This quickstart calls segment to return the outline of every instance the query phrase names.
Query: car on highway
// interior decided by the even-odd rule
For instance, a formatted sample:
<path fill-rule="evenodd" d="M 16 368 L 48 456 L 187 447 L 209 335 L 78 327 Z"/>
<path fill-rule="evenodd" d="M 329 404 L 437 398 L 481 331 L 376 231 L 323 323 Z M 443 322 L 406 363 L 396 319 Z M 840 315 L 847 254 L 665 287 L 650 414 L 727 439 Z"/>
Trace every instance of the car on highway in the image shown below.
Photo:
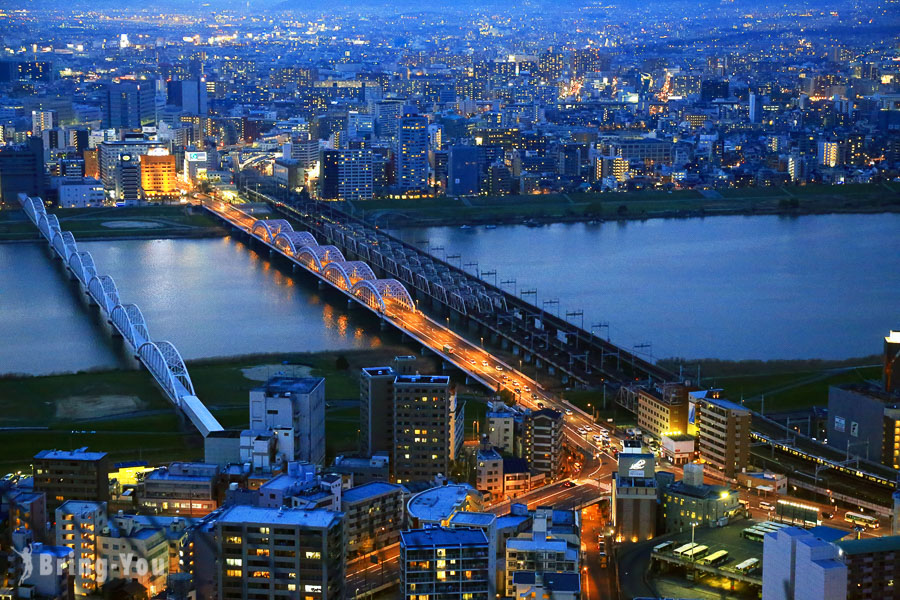
<path fill-rule="evenodd" d="M 523 389 L 527 392 L 531 391 L 529 386 L 525 385 Z"/>
<path fill-rule="evenodd" d="M 763 501 L 762 501 L 760 502 L 759 503 L 759 508 L 763 510 L 770 511 L 774 509 L 775 507 L 771 503 Z"/>
<path fill-rule="evenodd" d="M 471 359 L 469 360 L 470 364 L 475 365 L 477 364 L 475 359 Z"/>
<path fill-rule="evenodd" d="M 502 371 L 503 369 L 504 368 L 500 365 L 496 365 L 495 368 L 498 371 Z"/>
<path fill-rule="evenodd" d="M 512 383 L 515 387 L 519 387 L 520 385 L 519 381 L 513 380 Z"/>
<path fill-rule="evenodd" d="M 487 367 L 489 366 L 489 363 L 485 360 L 484 360 L 481 362 L 482 366 Z"/>
<path fill-rule="evenodd" d="M 532 393 L 531 396 L 532 399 L 536 400 L 538 399 L 538 395 L 536 393 Z"/>
<path fill-rule="evenodd" d="M 584 429 L 589 432 L 592 431 L 592 427 L 588 425 L 587 425 L 583 427 L 585 428 Z"/>
<path fill-rule="evenodd" d="M 573 415 L 573 411 L 570 409 L 566 409 L 565 412 L 566 415 L 569 416 Z"/>
<path fill-rule="evenodd" d="M 834 518 L 834 513 L 826 512 L 823 511 L 821 516 L 823 520 L 830 520 Z"/>
<path fill-rule="evenodd" d="M 596 434 L 592 436 L 592 438 L 595 443 L 599 444 L 602 442 L 602 438 L 598 435 L 596 435 Z"/>
<path fill-rule="evenodd" d="M 539 409 L 543 409 L 544 408 L 544 404 L 542 402 L 538 402 L 537 405 Z"/>
<path fill-rule="evenodd" d="M 582 427 L 579 427 L 577 430 L 579 434 L 584 435 L 586 434 L 586 430 Z"/>

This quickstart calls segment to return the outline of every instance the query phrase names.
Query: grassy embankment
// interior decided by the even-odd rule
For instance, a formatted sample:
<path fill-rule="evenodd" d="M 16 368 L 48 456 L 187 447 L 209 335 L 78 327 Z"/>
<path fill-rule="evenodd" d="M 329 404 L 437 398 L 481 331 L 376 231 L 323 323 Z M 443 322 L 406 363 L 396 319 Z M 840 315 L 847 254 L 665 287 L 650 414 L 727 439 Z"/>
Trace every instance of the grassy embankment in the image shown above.
<path fill-rule="evenodd" d="M 225 231 L 217 220 L 199 210 L 184 206 L 147 206 L 137 207 L 83 209 L 51 209 L 51 213 L 56 214 L 62 229 L 71 231 L 77 240 L 144 237 L 162 238 L 167 237 L 203 237 L 224 235 Z M 40 236 L 21 210 L 9 209 L 0 211 L 0 241 L 35 240 Z"/>
<path fill-rule="evenodd" d="M 174 411 L 145 370 L 92 372 L 36 377 L 0 377 L 0 427 L 48 427 L 44 430 L 0 431 L 0 474 L 17 469 L 27 469 L 34 454 L 43 449 L 88 447 L 109 452 L 113 462 L 143 458 L 152 464 L 176 460 L 203 460 L 202 440 L 189 423 Z M 324 377 L 326 381 L 326 438 L 328 459 L 339 453 L 356 451 L 359 413 L 359 372 L 361 367 L 387 365 L 395 355 L 415 352 L 410 347 L 386 346 L 375 349 L 358 351 L 267 355 L 189 362 L 188 368 L 197 393 L 224 427 L 230 429 L 245 428 L 248 422 L 248 391 L 281 370 L 287 375 Z M 460 388 L 460 398 L 466 400 L 466 438 L 473 438 L 473 419 L 483 423 L 485 410 L 484 397 L 481 390 Z M 419 371 L 425 373 L 439 372 L 440 364 L 429 356 L 419 358 Z M 338 356 L 345 357 L 350 367 L 338 369 Z"/>
<path fill-rule="evenodd" d="M 381 199 L 354 203 L 353 213 L 384 226 L 478 223 L 507 223 L 530 219 L 548 222 L 596 219 L 631 219 L 728 214 L 807 214 L 839 212 L 876 212 L 900 210 L 900 184 L 894 183 L 837 185 L 820 185 L 727 189 L 705 196 L 697 191 L 683 190 L 670 192 L 648 191 L 621 193 L 581 193 L 470 198 L 466 199 L 442 198 L 415 200 L 393 200 Z"/>

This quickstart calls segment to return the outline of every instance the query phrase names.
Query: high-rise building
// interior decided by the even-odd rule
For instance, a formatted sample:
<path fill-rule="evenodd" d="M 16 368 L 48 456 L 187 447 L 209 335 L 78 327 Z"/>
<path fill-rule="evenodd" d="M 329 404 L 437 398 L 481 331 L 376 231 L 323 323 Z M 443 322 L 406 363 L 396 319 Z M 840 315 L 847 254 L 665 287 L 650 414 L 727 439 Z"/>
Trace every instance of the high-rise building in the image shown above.
<path fill-rule="evenodd" d="M 637 408 L 637 416 L 638 426 L 655 436 L 659 437 L 668 432 L 685 433 L 687 429 L 688 405 L 686 388 L 679 384 L 665 384 L 648 387 L 642 387 L 638 389 Z"/>
<path fill-rule="evenodd" d="M 131 154 L 124 154 L 119 157 L 119 161 L 115 171 L 115 199 L 119 202 L 124 202 L 126 205 L 137 204 L 141 198 L 141 178 L 139 157 Z"/>
<path fill-rule="evenodd" d="M 19 193 L 24 193 L 31 197 L 42 196 L 45 188 L 44 151 L 43 140 L 39 137 L 29 137 L 26 142 L 16 145 L 0 146 L 0 201 L 7 203 L 15 203 Z"/>
<path fill-rule="evenodd" d="M 45 493 L 48 509 L 53 510 L 67 500 L 79 500 L 105 502 L 109 500 L 109 462 L 106 452 L 91 452 L 85 447 L 73 451 L 53 450 L 43 450 L 34 456 L 34 489 Z"/>
<path fill-rule="evenodd" d="M 172 198 L 178 195 L 178 189 L 176 185 L 177 174 L 176 159 L 174 155 L 168 154 L 146 154 L 140 156 L 141 186 L 146 199 L 163 199 Z"/>
<path fill-rule="evenodd" d="M 394 477 L 398 484 L 418 480 L 432 480 L 439 475 L 446 476 L 461 447 L 463 439 L 463 405 L 457 402 L 456 392 L 448 376 L 408 375 L 399 375 L 394 379 L 393 458 Z"/>
<path fill-rule="evenodd" d="M 32 127 L 31 131 L 33 136 L 39 136 L 45 130 L 51 129 L 59 125 L 58 117 L 56 111 L 52 110 L 33 110 L 31 114 L 32 120 Z"/>
<path fill-rule="evenodd" d="M 533 472 L 543 474 L 550 479 L 555 479 L 559 477 L 562 466 L 564 430 L 565 421 L 561 412 L 546 408 L 531 413 L 526 422 L 526 453 Z"/>
<path fill-rule="evenodd" d="M 454 146 L 449 150 L 447 184 L 447 195 L 452 196 L 473 196 L 479 193 L 479 178 L 480 168 L 478 147 L 472 146 Z"/>
<path fill-rule="evenodd" d="M 127 141 L 105 141 L 99 144 L 98 149 L 97 167 L 99 171 L 99 177 L 107 191 L 112 191 L 116 189 L 116 172 L 121 162 L 121 157 L 126 154 L 135 157 L 150 153 L 151 150 L 164 148 L 163 144 L 159 142 L 143 140 L 129 140 Z M 86 157 L 86 173 L 90 175 L 89 161 Z M 135 158 L 135 163 L 140 159 Z"/>
<path fill-rule="evenodd" d="M 578 574 L 581 545 L 580 519 L 571 511 L 558 511 L 548 508 L 537 508 L 532 517 L 531 532 L 523 532 L 507 540 L 505 546 L 505 596 L 514 597 L 516 590 L 515 577 L 522 573 L 557 573 Z"/>
<path fill-rule="evenodd" d="M 153 82 L 146 82 L 109 83 L 102 98 L 103 127 L 122 129 L 139 129 L 143 126 L 156 124 L 155 93 Z"/>
<path fill-rule="evenodd" d="M 204 115 L 208 113 L 207 104 L 207 86 L 204 80 L 193 80 L 171 81 L 167 82 L 167 98 L 168 104 L 180 107 L 183 111 L 192 115 Z"/>
<path fill-rule="evenodd" d="M 820 166 L 833 167 L 843 164 L 843 146 L 839 141 L 827 140 L 820 140 L 818 143 L 817 161 Z"/>
<path fill-rule="evenodd" d="M 224 510 L 215 522 L 215 534 L 218 556 L 218 600 L 291 599 L 327 600 L 344 597 L 345 543 L 343 513 L 321 509 L 311 510 L 284 508 L 267 508 L 237 505 Z"/>
<path fill-rule="evenodd" d="M 286 461 L 303 461 L 316 464 L 322 464 L 325 454 L 325 404 L 324 379 L 311 377 L 299 378 L 276 376 L 271 378 L 262 386 L 250 391 L 250 430 L 255 432 L 278 431 L 290 432 L 290 435 L 278 436 L 278 451 L 283 454 Z"/>
<path fill-rule="evenodd" d="M 404 191 L 425 191 L 428 187 L 428 122 L 426 118 L 418 115 L 413 107 L 404 107 L 404 114 L 399 123 L 397 162 L 397 186 Z"/>
<path fill-rule="evenodd" d="M 751 415 L 749 410 L 728 400 L 712 397 L 707 393 L 704 398 L 699 398 L 695 404 L 695 423 L 697 427 L 700 458 L 723 473 L 727 478 L 732 478 L 749 464 L 749 455 Z"/>
<path fill-rule="evenodd" d="M 394 381 L 398 375 L 410 375 L 415 372 L 416 356 L 398 356 L 393 359 L 391 367 L 368 367 L 361 370 L 360 382 L 360 450 L 363 455 L 370 456 L 378 452 L 393 452 L 393 427 Z"/>
<path fill-rule="evenodd" d="M 341 510 L 345 513 L 347 553 L 351 556 L 368 553 L 391 545 L 399 541 L 399 532 L 405 521 L 405 498 L 406 490 L 402 486 L 385 482 L 371 482 L 344 491 L 341 500 Z"/>
<path fill-rule="evenodd" d="M 342 150 L 325 150 L 321 152 L 319 181 L 319 195 L 320 199 L 349 201 L 370 200 L 373 196 L 374 177 L 373 164 L 373 152 L 369 149 L 344 149 Z"/>
<path fill-rule="evenodd" d="M 900 536 L 888 536 L 877 538 L 848 539 L 837 542 L 840 557 L 847 568 L 847 600 L 896 599 L 900 598 L 900 593 L 897 589 L 897 581 L 900 581 Z"/>
<path fill-rule="evenodd" d="M 415 529 L 401 532 L 400 553 L 401 579 L 401 597 L 407 600 L 417 600 L 421 598 L 439 598 L 447 600 L 486 600 L 490 599 L 489 584 L 491 576 L 489 572 L 490 558 L 489 540 L 482 529 L 433 527 L 424 529 Z"/>

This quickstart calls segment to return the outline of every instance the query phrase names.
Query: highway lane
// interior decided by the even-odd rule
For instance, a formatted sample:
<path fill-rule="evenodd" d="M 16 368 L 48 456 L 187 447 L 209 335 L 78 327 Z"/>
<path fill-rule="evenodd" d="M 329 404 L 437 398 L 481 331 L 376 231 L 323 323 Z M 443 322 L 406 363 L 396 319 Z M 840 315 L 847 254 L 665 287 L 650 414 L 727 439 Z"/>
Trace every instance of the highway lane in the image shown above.
<path fill-rule="evenodd" d="M 399 558 L 400 550 L 400 543 L 396 543 L 347 562 L 345 588 L 351 597 L 361 596 L 370 590 L 376 589 L 382 586 L 399 580 L 400 572 Z"/>

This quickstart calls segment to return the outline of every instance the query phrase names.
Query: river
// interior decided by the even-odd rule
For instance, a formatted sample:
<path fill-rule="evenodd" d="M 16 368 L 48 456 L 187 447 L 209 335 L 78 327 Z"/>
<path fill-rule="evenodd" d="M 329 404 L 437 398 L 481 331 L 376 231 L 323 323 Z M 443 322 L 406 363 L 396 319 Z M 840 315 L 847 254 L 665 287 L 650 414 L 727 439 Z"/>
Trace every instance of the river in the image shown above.
<path fill-rule="evenodd" d="M 79 243 L 79 249 L 91 252 L 100 273 L 110 274 L 116 282 L 122 302 L 136 303 L 144 314 L 152 339 L 171 341 L 186 359 L 243 355 L 255 353 L 296 352 L 365 348 L 380 343 L 377 330 L 371 335 L 362 319 L 348 317 L 343 300 L 332 294 L 323 295 L 308 278 L 294 278 L 231 237 L 216 239 L 168 240 L 115 240 Z M 0 244 L 0 374 L 16 373 L 43 374 L 132 366 L 120 343 L 110 339 L 108 328 L 97 317 L 97 310 L 78 298 L 74 286 L 43 244 Z"/>
<path fill-rule="evenodd" d="M 598 224 L 559 224 L 530 228 L 522 225 L 464 229 L 454 227 L 400 229 L 390 232 L 419 247 L 429 246 L 437 256 L 460 255 L 460 259 L 447 259 L 472 271 L 477 267 L 488 281 L 501 283 L 509 291 L 537 290 L 537 304 L 554 313 L 583 312 L 584 325 L 609 323 L 593 330 L 630 349 L 640 344 L 651 344 L 635 351 L 659 357 L 742 359 L 839 359 L 880 353 L 887 330 L 900 327 L 900 214 L 838 214 L 796 217 L 746 216 L 614 222 Z M 569 320 L 580 325 L 583 317 L 572 314 Z"/>

